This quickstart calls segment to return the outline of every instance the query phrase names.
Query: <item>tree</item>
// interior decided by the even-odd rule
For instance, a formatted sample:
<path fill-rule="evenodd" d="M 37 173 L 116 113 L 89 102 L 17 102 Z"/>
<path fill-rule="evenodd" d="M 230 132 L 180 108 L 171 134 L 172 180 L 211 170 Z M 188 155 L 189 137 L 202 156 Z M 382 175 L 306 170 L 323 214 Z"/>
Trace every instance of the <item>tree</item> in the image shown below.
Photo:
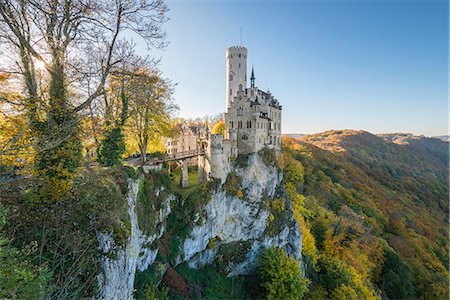
<path fill-rule="evenodd" d="M 224 136 L 225 136 L 226 126 L 226 125 L 222 118 L 221 120 L 217 121 L 214 125 L 212 131 L 213 134 L 220 134 Z"/>
<path fill-rule="evenodd" d="M 89 107 L 94 100 L 105 93 L 105 85 L 112 70 L 123 58 L 117 47 L 125 42 L 129 32 L 134 32 L 145 40 L 149 46 L 161 46 L 164 36 L 160 26 L 166 19 L 165 13 L 167 9 L 162 0 L 135 1 L 131 0 L 101 1 L 77 0 L 53 0 L 45 1 L 23 0 L 0 0 L 0 39 L 4 44 L 4 48 L 12 54 L 17 53 L 13 60 L 20 68 L 12 72 L 18 72 L 23 80 L 26 89 L 23 105 L 31 127 L 36 155 L 36 173 L 46 181 L 48 196 L 54 199 L 64 198 L 71 186 L 74 174 L 81 160 L 81 145 L 78 133 L 79 112 Z M 41 89 L 40 73 L 47 78 L 48 88 Z M 89 83 L 96 83 L 93 91 L 89 87 Z M 77 95 L 70 94 L 77 90 Z M 88 90 L 83 89 L 87 84 Z"/>
<path fill-rule="evenodd" d="M 132 84 L 134 78 L 146 76 L 145 71 L 147 66 L 155 63 L 147 58 L 142 58 L 134 54 L 130 45 L 124 45 L 119 49 L 128 55 L 123 55 L 124 59 L 116 69 L 112 73 L 109 83 L 108 92 L 104 94 L 103 100 L 104 128 L 104 135 L 98 150 L 98 160 L 102 166 L 113 166 L 119 164 L 126 149 L 123 128 L 130 115 L 129 108 L 129 99 L 134 90 Z"/>
<path fill-rule="evenodd" d="M 171 116 L 178 107 L 172 103 L 172 97 L 173 89 L 170 82 L 160 77 L 160 74 L 155 71 L 146 71 L 142 76 L 134 77 L 130 83 L 130 91 L 132 91 L 129 98 L 130 112 L 129 128 L 133 135 L 138 145 L 141 155 L 142 162 L 146 162 L 146 156 L 148 145 L 150 141 L 156 141 L 162 137 L 166 132 L 170 132 L 172 128 Z"/>
<path fill-rule="evenodd" d="M 382 278 L 381 282 L 380 287 L 386 294 L 389 299 L 409 299 L 413 298 L 414 294 L 414 286 L 412 280 L 412 273 L 411 269 L 407 263 L 392 249 L 389 248 L 385 250 L 385 259 L 384 264 L 382 270 Z"/>
<path fill-rule="evenodd" d="M 286 252 L 282 249 L 278 248 L 269 248 L 260 255 L 258 262 L 258 274 L 262 287 L 265 289 L 268 299 L 301 299 L 307 291 L 308 281 L 307 279 L 303 277 L 299 262 L 292 257 L 287 256 Z"/>

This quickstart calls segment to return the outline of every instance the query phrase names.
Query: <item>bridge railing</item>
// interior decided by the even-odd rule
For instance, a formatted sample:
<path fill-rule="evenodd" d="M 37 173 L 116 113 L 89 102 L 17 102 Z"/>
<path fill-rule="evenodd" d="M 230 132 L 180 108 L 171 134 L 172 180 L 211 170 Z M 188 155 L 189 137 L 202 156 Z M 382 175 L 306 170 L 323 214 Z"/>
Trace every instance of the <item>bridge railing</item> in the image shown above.
<path fill-rule="evenodd" d="M 204 154 L 204 150 L 202 149 L 193 149 L 195 150 L 190 150 L 176 153 L 170 154 L 168 154 L 163 157 L 159 159 L 156 160 L 159 162 L 164 162 L 169 161 L 186 158 Z"/>

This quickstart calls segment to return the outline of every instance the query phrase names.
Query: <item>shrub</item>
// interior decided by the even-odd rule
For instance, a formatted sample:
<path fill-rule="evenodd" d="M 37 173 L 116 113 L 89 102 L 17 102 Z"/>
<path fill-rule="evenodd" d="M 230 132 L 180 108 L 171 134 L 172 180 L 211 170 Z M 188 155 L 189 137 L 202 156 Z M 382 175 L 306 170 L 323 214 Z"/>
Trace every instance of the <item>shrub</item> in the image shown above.
<path fill-rule="evenodd" d="M 111 129 L 107 130 L 105 134 L 105 138 L 102 140 L 100 146 L 98 150 L 98 159 L 99 163 L 103 166 L 113 166 L 117 165 L 121 162 L 121 158 L 125 151 L 125 142 L 124 137 L 121 126 L 116 126 Z"/>
<path fill-rule="evenodd" d="M 48 267 L 38 268 L 30 263 L 26 258 L 27 254 L 12 247 L 8 243 L 8 241 L 0 237 L 0 299 L 29 299 L 42 297 L 51 290 L 49 284 L 52 274 L 48 271 Z M 5 223 L 5 211 L 0 204 L 0 230 Z"/>
<path fill-rule="evenodd" d="M 258 276 L 262 286 L 265 290 L 268 299 L 301 299 L 307 291 L 308 281 L 307 279 L 303 277 L 299 262 L 292 257 L 289 257 L 283 249 L 277 248 L 269 248 L 260 255 L 258 262 Z"/>

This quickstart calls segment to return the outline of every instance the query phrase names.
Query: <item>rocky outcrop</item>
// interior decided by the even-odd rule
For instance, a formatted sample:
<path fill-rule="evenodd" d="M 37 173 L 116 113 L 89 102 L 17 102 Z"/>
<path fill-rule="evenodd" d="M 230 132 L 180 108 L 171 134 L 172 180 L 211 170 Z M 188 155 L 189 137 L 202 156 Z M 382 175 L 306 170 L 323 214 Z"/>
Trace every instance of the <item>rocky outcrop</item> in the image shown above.
<path fill-rule="evenodd" d="M 282 189 L 282 173 L 273 165 L 266 165 L 258 154 L 248 155 L 245 167 L 235 167 L 232 175 L 239 179 L 238 187 L 232 186 L 234 190 L 239 189 L 238 193 L 229 193 L 226 183 L 212 192 L 210 201 L 202 208 L 200 213 L 191 215 L 196 224 L 181 245 L 181 251 L 172 262 L 172 267 L 186 261 L 191 268 L 198 268 L 219 258 L 230 277 L 254 272 L 260 252 L 264 249 L 271 247 L 284 248 L 288 254 L 301 261 L 302 236 L 292 213 L 290 202 Z M 102 255 L 100 260 L 102 272 L 98 276 L 100 299 L 131 299 L 136 271 L 144 271 L 154 263 L 159 249 L 156 242 L 163 236 L 165 220 L 171 212 L 170 203 L 176 199 L 173 195 L 167 197 L 160 209 L 156 226 L 158 232 L 150 236 L 145 235 L 139 227 L 136 211 L 136 205 L 139 181 L 129 181 L 128 207 L 131 223 L 131 233 L 124 248 L 117 246 L 111 234 L 97 233 Z M 270 225 L 272 215 L 271 204 L 276 199 L 283 199 L 283 220 L 277 220 L 275 229 Z M 158 275 L 162 278 L 169 266 L 165 261 L 160 269 L 165 271 Z"/>
<path fill-rule="evenodd" d="M 118 246 L 114 240 L 111 234 L 97 232 L 97 237 L 102 254 L 100 258 L 100 263 L 102 272 L 98 275 L 99 295 L 99 299 L 131 299 L 134 286 L 135 274 L 137 270 L 142 271 L 147 269 L 154 262 L 158 252 L 158 248 L 153 249 L 153 245 L 156 240 L 161 237 L 164 231 L 164 227 L 161 223 L 170 213 L 170 203 L 175 197 L 172 195 L 168 197 L 160 210 L 158 224 L 161 231 L 151 236 L 145 235 L 138 226 L 138 221 L 136 211 L 136 202 L 139 184 L 139 180 L 129 180 L 129 191 L 127 196 L 128 208 L 131 224 L 131 232 L 127 244 L 123 247 Z"/>
<path fill-rule="evenodd" d="M 281 187 L 282 175 L 275 166 L 266 166 L 260 156 L 255 154 L 249 156 L 247 167 L 235 169 L 236 174 L 242 179 L 241 186 L 243 193 L 242 197 L 229 195 L 223 190 L 214 193 L 211 200 L 204 208 L 204 220 L 202 225 L 194 227 L 190 235 L 183 244 L 183 261 L 187 261 L 190 267 L 196 268 L 209 263 L 221 254 L 221 248 L 228 248 L 233 247 L 235 252 L 246 251 L 243 255 L 239 256 L 239 261 L 229 261 L 227 268 L 230 276 L 235 275 L 247 274 L 253 271 L 256 265 L 257 258 L 261 250 L 272 246 L 285 248 L 288 254 L 292 255 L 301 262 L 301 253 L 302 237 L 298 225 L 293 217 L 289 201 L 284 194 Z M 273 200 L 276 196 L 285 197 L 287 203 L 286 207 L 288 211 L 286 221 L 277 234 L 270 236 L 267 231 L 267 224 L 270 212 L 267 207 L 267 202 Z M 277 191 L 281 191 L 280 195 L 276 195 Z"/>

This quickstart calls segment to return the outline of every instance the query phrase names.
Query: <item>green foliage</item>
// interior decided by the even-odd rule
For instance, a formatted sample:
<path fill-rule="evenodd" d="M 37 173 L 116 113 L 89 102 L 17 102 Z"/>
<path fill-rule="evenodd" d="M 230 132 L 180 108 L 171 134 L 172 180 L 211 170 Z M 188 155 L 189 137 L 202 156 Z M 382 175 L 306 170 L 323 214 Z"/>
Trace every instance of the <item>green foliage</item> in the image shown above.
<path fill-rule="evenodd" d="M 448 158 L 448 145 L 424 139 L 418 139 L 399 145 L 363 132 L 339 131 L 309 136 L 303 139 L 308 142 L 299 142 L 292 139 L 284 139 L 282 145 L 285 162 L 283 184 L 291 199 L 295 217 L 299 224 L 310 256 L 302 249 L 307 267 L 307 273 L 314 283 L 310 298 L 342 298 L 345 294 L 347 298 L 370 299 L 378 298 L 380 294 L 390 298 L 448 299 L 448 183 Z"/>
<path fill-rule="evenodd" d="M 236 264 L 244 261 L 248 252 L 251 248 L 252 244 L 250 241 L 235 241 L 224 244 L 220 245 L 218 250 L 217 255 L 215 260 L 217 267 L 223 271 L 226 271 L 228 266 L 231 264 Z"/>
<path fill-rule="evenodd" d="M 98 170 L 98 172 L 88 172 L 81 174 L 76 180 L 76 184 L 74 190 L 74 197 L 80 200 L 81 209 L 94 220 L 95 226 L 98 230 L 107 233 L 112 233 L 118 245 L 124 245 L 131 233 L 131 223 L 127 208 L 128 206 L 126 198 L 127 186 L 127 175 L 122 167 L 118 167 L 113 169 Z"/>
<path fill-rule="evenodd" d="M 227 196 L 234 196 L 239 198 L 243 198 L 244 196 L 241 185 L 242 181 L 242 178 L 232 171 L 228 175 L 226 181 L 223 186 L 226 192 Z"/>
<path fill-rule="evenodd" d="M 26 254 L 8 245 L 6 241 L 2 240 L 0 243 L 0 297 L 3 299 L 34 299 L 37 297 L 42 297 L 52 290 L 49 284 L 52 274 L 46 266 L 38 268 L 24 258 Z"/>
<path fill-rule="evenodd" d="M 137 271 L 135 278 L 135 287 L 136 291 L 135 298 L 139 300 L 156 299 L 168 299 L 168 290 L 162 287 L 160 288 L 157 287 L 161 279 L 161 275 L 165 265 L 157 261 L 151 266 L 146 270 L 142 272 Z"/>
<path fill-rule="evenodd" d="M 386 295 L 389 299 L 412 299 L 414 294 L 414 286 L 412 280 L 412 270 L 404 261 L 394 250 L 387 248 L 385 252 L 385 259 L 382 271 L 382 279 L 380 284 L 380 288 L 385 291 Z"/>
<path fill-rule="evenodd" d="M 126 197 L 128 176 L 124 168 L 119 167 L 109 169 L 100 168 L 81 170 L 75 179 L 72 193 L 63 201 L 45 203 L 39 200 L 41 194 L 35 192 L 36 182 L 22 180 L 19 186 L 14 183 L 0 186 L 1 201 L 8 209 L 7 223 L 5 227 L 5 237 L 11 240 L 11 246 L 20 249 L 21 261 L 42 274 L 48 271 L 51 276 L 49 283 L 53 288 L 48 295 L 49 298 L 74 299 L 92 298 L 97 295 L 98 282 L 96 277 L 100 271 L 98 242 L 96 234 L 98 230 L 111 234 L 119 245 L 125 245 L 131 231 L 131 227 Z M 22 187 L 26 192 L 23 196 Z"/>
<path fill-rule="evenodd" d="M 360 299 L 358 296 L 357 292 L 351 286 L 345 285 L 340 285 L 333 290 L 330 298 L 334 300 L 356 300 Z"/>
<path fill-rule="evenodd" d="M 290 221 L 290 212 L 285 209 L 285 198 L 275 198 L 271 200 L 267 199 L 266 204 L 269 211 L 269 216 L 266 222 L 266 232 L 269 236 L 273 237 L 280 233 L 287 225 Z"/>
<path fill-rule="evenodd" d="M 48 201 L 65 199 L 68 195 L 73 185 L 73 179 L 82 159 L 81 150 L 81 143 L 78 134 L 78 127 L 72 124 L 75 117 L 68 112 L 68 119 L 57 125 L 52 122 L 44 122 L 34 126 L 34 135 L 37 136 L 38 144 L 38 150 L 36 156 L 36 160 L 35 173 L 42 182 L 39 189 L 42 198 Z"/>
<path fill-rule="evenodd" d="M 265 147 L 266 148 L 264 148 L 258 152 L 258 154 L 261 158 L 266 166 L 277 166 L 277 160 L 276 153 L 274 149 L 269 149 Z"/>
<path fill-rule="evenodd" d="M 167 217 L 166 231 L 166 235 L 168 238 L 168 253 L 164 255 L 164 260 L 169 261 L 178 256 L 181 242 L 185 240 L 195 224 L 194 219 L 197 214 L 201 216 L 202 208 L 211 200 L 211 195 L 206 186 L 202 186 L 201 188 L 191 193 L 184 198 L 178 199 L 179 202 L 172 202 L 171 205 L 172 213 Z"/>
<path fill-rule="evenodd" d="M 342 285 L 348 285 L 352 283 L 352 275 L 350 271 L 345 264 L 338 259 L 333 257 L 326 257 L 318 261 L 320 271 L 319 278 L 321 285 L 330 290 L 334 289 Z"/>
<path fill-rule="evenodd" d="M 156 288 L 151 286 L 147 286 L 145 290 L 145 293 L 143 299 L 146 300 L 169 300 L 169 289 L 168 289 L 165 287 L 160 288 Z"/>
<path fill-rule="evenodd" d="M 163 203 L 168 197 L 170 182 L 169 176 L 163 172 L 151 172 L 146 174 L 139 184 L 136 207 L 138 218 L 138 223 L 141 230 L 148 235 L 156 234 L 159 212 L 162 207 Z"/>
<path fill-rule="evenodd" d="M 125 141 L 123 133 L 121 126 L 115 126 L 106 130 L 104 134 L 104 138 L 101 142 L 98 151 L 98 159 L 99 163 L 103 166 L 113 166 L 117 165 L 121 163 L 122 156 L 125 152 Z"/>
<path fill-rule="evenodd" d="M 187 266 L 187 264 L 182 264 L 176 267 L 176 271 L 180 273 L 188 282 L 202 286 L 202 289 L 194 293 L 193 298 L 204 299 L 247 299 L 247 295 L 244 283 L 244 279 L 239 277 L 227 277 L 226 273 L 220 271 L 212 265 L 207 265 L 199 269 L 192 269 Z"/>
<path fill-rule="evenodd" d="M 285 251 L 279 248 L 269 248 L 262 253 L 258 261 L 258 274 L 261 284 L 264 288 L 268 299 L 301 299 L 307 291 L 308 287 L 308 280 L 303 277 L 300 265 L 294 258 L 288 257 Z"/>
<path fill-rule="evenodd" d="M 5 299 L 34 299 L 37 297 L 42 297 L 51 291 L 50 281 L 52 274 L 45 265 L 37 267 L 27 260 L 27 253 L 24 251 L 20 251 L 10 245 L 9 242 L 0 235 L 0 298 Z M 5 218 L 5 209 L 0 204 L 0 231 L 6 223 Z"/>

